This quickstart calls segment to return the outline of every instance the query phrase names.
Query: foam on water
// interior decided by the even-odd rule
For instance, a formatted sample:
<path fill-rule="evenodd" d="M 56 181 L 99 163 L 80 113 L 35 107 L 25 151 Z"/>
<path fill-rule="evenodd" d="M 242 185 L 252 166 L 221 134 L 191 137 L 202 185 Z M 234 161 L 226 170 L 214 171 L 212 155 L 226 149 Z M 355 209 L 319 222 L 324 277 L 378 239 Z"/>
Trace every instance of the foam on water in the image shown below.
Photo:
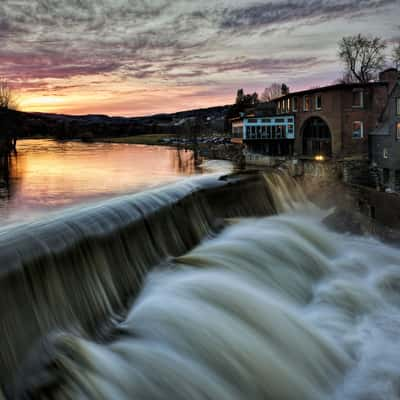
<path fill-rule="evenodd" d="M 306 201 L 300 189 L 284 177 L 266 177 L 275 188 L 273 198 L 287 214 L 265 218 L 232 220 L 218 237 L 207 240 L 195 248 L 147 276 L 145 285 L 110 343 L 101 343 L 64 333 L 55 339 L 56 363 L 63 382 L 57 393 L 58 398 L 103 399 L 311 399 L 391 400 L 400 398 L 400 345 L 398 339 L 400 332 L 400 250 L 389 247 L 371 239 L 337 234 L 327 230 L 320 221 L 321 213 Z"/>

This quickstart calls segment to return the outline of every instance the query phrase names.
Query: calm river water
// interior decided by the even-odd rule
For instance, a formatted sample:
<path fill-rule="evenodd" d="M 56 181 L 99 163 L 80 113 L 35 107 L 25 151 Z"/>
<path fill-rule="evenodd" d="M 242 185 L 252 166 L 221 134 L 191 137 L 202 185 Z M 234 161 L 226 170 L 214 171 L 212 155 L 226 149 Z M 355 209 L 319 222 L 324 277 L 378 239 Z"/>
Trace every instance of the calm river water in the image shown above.
<path fill-rule="evenodd" d="M 34 219 L 53 210 L 119 194 L 136 192 L 151 187 L 174 181 L 186 176 L 212 171 L 213 166 L 205 164 L 196 165 L 192 152 L 165 147 L 125 144 L 67 142 L 50 140 L 20 140 L 18 144 L 16 155 L 10 156 L 9 171 L 2 171 L 0 178 L 0 226 L 14 222 Z M 219 164 L 217 168 L 229 169 L 228 164 Z"/>

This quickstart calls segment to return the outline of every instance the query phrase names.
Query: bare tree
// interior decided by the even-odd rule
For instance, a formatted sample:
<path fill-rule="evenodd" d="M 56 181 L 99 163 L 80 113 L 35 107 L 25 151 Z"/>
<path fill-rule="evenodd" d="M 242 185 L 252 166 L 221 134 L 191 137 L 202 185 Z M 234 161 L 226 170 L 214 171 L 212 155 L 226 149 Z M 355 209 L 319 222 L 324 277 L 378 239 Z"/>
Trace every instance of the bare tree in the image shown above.
<path fill-rule="evenodd" d="M 395 46 L 393 50 L 393 54 L 392 55 L 394 64 L 397 69 L 399 69 L 400 67 L 400 39 Z"/>
<path fill-rule="evenodd" d="M 17 99 L 14 92 L 6 79 L 0 79 L 0 123 L 1 127 L 0 138 L 0 153 L 3 157 L 13 150 L 15 151 L 17 139 L 16 132 L 16 127 L 20 125 L 19 114 L 16 110 L 17 106 Z"/>
<path fill-rule="evenodd" d="M 268 87 L 264 90 L 261 96 L 261 101 L 266 102 L 272 101 L 276 98 L 280 97 L 282 94 L 282 85 L 278 83 L 273 83 Z"/>
<path fill-rule="evenodd" d="M 355 78 L 351 72 L 345 71 L 342 76 L 342 77 L 335 80 L 334 83 L 337 84 L 349 84 L 358 82 L 359 81 Z"/>
<path fill-rule="evenodd" d="M 11 87 L 6 79 L 2 78 L 1 80 L 0 78 L 0 110 L 3 109 L 16 109 L 17 107 L 17 100 L 16 96 Z"/>
<path fill-rule="evenodd" d="M 376 72 L 384 67 L 385 61 L 384 51 L 386 47 L 385 41 L 378 37 L 368 37 L 358 34 L 359 35 L 344 37 L 339 43 L 339 56 L 345 65 L 346 69 L 344 74 L 349 74 L 359 82 L 364 83 L 370 81 Z"/>

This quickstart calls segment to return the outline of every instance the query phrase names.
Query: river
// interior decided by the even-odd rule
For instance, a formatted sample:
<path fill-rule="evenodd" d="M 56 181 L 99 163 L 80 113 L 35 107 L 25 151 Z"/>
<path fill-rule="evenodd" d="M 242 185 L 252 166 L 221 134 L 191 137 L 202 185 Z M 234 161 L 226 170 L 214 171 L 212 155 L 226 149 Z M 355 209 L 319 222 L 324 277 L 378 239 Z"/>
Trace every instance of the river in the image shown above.
<path fill-rule="evenodd" d="M 192 152 L 183 150 L 179 151 L 171 147 L 104 143 L 85 143 L 74 141 L 63 142 L 52 140 L 19 140 L 16 154 L 10 155 L 9 171 L 4 171 L 0 180 L 0 225 L 31 220 L 58 209 L 90 202 L 126 193 L 132 193 L 163 184 L 172 182 L 187 176 L 224 169 L 230 170 L 229 163 L 196 163 Z"/>

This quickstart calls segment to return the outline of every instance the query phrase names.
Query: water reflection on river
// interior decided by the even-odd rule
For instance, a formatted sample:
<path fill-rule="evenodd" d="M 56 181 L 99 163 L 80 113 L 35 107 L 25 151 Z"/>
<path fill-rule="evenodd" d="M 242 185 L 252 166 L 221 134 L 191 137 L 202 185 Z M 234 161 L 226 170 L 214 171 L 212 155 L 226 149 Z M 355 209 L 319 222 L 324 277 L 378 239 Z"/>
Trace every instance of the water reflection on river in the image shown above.
<path fill-rule="evenodd" d="M 22 140 L 18 142 L 17 154 L 10 156 L 8 172 L 3 169 L 0 178 L 0 226 L 14 221 L 29 220 L 55 209 L 123 193 L 140 191 L 146 188 L 177 180 L 181 177 L 205 172 L 205 168 L 194 161 L 193 152 L 158 146 L 99 143 L 61 142 L 50 140 Z"/>

